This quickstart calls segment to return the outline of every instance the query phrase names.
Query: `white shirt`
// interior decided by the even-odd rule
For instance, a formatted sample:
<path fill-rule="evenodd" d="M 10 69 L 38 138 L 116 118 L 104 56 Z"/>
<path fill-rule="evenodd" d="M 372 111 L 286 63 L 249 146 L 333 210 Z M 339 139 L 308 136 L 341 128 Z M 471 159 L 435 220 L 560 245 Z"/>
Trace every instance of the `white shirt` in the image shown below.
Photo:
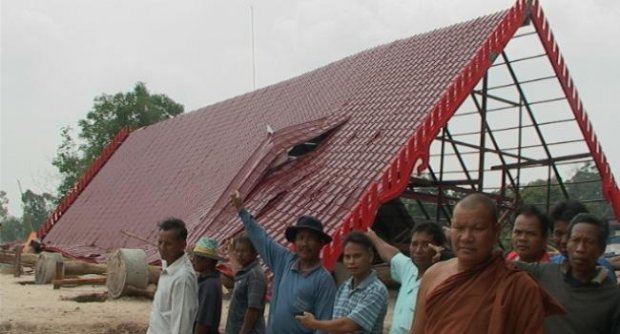
<path fill-rule="evenodd" d="M 162 271 L 160 275 L 150 315 L 149 326 L 147 334 L 189 334 L 193 332 L 194 323 L 198 307 L 198 293 L 197 276 L 187 255 L 185 254 L 168 266 L 162 261 Z"/>

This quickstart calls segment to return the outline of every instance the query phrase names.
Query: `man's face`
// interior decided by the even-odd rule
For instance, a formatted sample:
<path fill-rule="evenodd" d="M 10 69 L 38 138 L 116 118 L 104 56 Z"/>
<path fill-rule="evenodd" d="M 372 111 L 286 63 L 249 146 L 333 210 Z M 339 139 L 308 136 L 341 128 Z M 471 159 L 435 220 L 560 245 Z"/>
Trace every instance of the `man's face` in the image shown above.
<path fill-rule="evenodd" d="M 323 245 L 318 234 L 312 231 L 302 229 L 297 232 L 294 243 L 296 247 L 296 252 L 299 257 L 302 261 L 317 261 L 320 257 L 320 252 Z"/>
<path fill-rule="evenodd" d="M 344 246 L 343 259 L 343 263 L 347 271 L 351 276 L 355 277 L 359 277 L 367 274 L 371 269 L 373 257 L 372 251 L 362 245 L 353 242 L 349 242 Z"/>
<path fill-rule="evenodd" d="M 193 267 L 196 272 L 201 273 L 205 271 L 210 261 L 211 260 L 201 256 L 194 256 L 196 255 L 192 256 L 192 263 Z"/>
<path fill-rule="evenodd" d="M 454 210 L 452 219 L 451 230 L 451 241 L 454 252 L 459 261 L 471 265 L 475 265 L 486 261 L 491 255 L 498 238 L 499 230 L 499 224 L 493 222 L 491 215 L 483 205 L 478 205 L 472 208 L 465 208 L 458 204 Z"/>
<path fill-rule="evenodd" d="M 186 245 L 185 240 L 178 240 L 174 230 L 160 230 L 158 242 L 158 248 L 161 258 L 166 261 L 169 265 L 173 263 L 178 258 L 183 255 Z"/>
<path fill-rule="evenodd" d="M 568 222 L 561 220 L 554 221 L 553 238 L 554 245 L 562 255 L 567 256 L 567 242 Z"/>
<path fill-rule="evenodd" d="M 432 260 L 434 252 L 429 246 L 429 244 L 433 244 L 433 237 L 431 234 L 424 232 L 417 232 L 412 234 L 411 241 L 409 247 L 410 257 L 412 261 L 417 267 L 421 269 L 425 269 L 429 267 L 433 264 Z"/>
<path fill-rule="evenodd" d="M 516 217 L 512 233 L 512 248 L 519 256 L 521 261 L 528 262 L 534 262 L 538 261 L 545 251 L 545 238 L 541 230 L 538 218 L 534 216 L 526 216 L 522 214 Z"/>
<path fill-rule="evenodd" d="M 586 223 L 579 223 L 573 226 L 571 235 L 567 242 L 568 259 L 571 267 L 575 270 L 583 271 L 594 270 L 597 264 L 598 257 L 602 255 L 603 251 L 599 244 L 599 233 L 598 228 L 594 225 Z"/>
<path fill-rule="evenodd" d="M 256 259 L 257 255 L 252 249 L 246 242 L 236 242 L 234 248 L 235 256 L 240 265 L 244 267 L 248 265 Z"/>

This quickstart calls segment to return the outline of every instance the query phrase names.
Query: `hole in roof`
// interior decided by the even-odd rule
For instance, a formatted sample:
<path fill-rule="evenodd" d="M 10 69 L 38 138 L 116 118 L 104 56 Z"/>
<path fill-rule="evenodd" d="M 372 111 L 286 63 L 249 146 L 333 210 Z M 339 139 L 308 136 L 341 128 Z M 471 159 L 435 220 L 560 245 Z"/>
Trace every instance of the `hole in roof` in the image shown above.
<path fill-rule="evenodd" d="M 341 124 L 340 125 L 330 129 L 310 139 L 304 141 L 293 146 L 284 152 L 279 155 L 272 163 L 269 169 L 272 170 L 281 166 L 287 163 L 298 159 L 314 151 L 332 134 L 339 128 Z"/>
<path fill-rule="evenodd" d="M 332 133 L 335 131 L 335 128 L 327 131 L 309 140 L 294 146 L 288 150 L 287 155 L 292 158 L 297 158 L 313 151 Z"/>

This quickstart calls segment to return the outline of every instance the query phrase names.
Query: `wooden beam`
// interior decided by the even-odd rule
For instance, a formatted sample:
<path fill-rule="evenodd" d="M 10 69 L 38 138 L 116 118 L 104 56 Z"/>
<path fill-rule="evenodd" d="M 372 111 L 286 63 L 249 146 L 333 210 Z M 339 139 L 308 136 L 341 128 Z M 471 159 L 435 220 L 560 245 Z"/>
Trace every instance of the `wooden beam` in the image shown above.
<path fill-rule="evenodd" d="M 58 289 L 62 286 L 69 285 L 104 285 L 106 282 L 106 277 L 97 277 L 95 278 L 68 278 L 57 280 L 53 280 L 54 289 Z"/>

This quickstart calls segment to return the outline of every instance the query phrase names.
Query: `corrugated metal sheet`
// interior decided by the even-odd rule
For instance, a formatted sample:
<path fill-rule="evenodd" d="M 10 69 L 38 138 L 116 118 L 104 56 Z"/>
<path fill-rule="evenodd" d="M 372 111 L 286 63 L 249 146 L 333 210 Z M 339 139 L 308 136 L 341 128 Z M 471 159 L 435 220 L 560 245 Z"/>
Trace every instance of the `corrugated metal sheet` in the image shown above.
<path fill-rule="evenodd" d="M 173 216 L 185 219 L 190 231 L 190 243 L 205 233 L 223 241 L 239 231 L 241 226 L 232 210 L 226 206 L 229 191 L 241 188 L 249 209 L 275 238 L 284 243 L 283 230 L 300 215 L 311 214 L 321 219 L 332 233 L 357 203 L 368 186 L 379 179 L 390 162 L 420 125 L 458 74 L 476 54 L 507 12 L 502 12 L 378 47 L 344 59 L 295 78 L 132 132 L 44 238 L 45 243 L 73 256 L 86 257 L 99 261 L 104 257 L 97 256 L 121 247 L 146 249 L 151 262 L 158 260 L 156 249 L 149 244 L 121 233 L 125 230 L 156 242 L 158 229 L 156 223 L 166 217 Z M 280 154 L 295 145 L 330 129 L 334 132 L 313 152 L 275 168 L 271 165 Z M 272 136 L 267 133 L 267 124 L 276 131 Z"/>

